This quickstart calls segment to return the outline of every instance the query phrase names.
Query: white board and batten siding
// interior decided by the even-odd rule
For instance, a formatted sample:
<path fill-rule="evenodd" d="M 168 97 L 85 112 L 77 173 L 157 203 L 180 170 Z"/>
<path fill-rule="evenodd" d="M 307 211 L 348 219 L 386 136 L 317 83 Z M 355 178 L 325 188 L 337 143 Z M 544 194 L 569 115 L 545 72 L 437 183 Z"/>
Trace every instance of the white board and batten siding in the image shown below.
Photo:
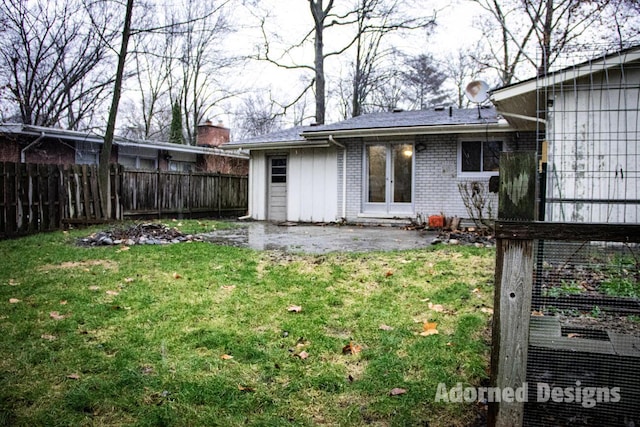
<path fill-rule="evenodd" d="M 337 219 L 338 182 L 337 153 L 335 148 L 310 148 L 306 149 L 294 149 L 271 153 L 263 151 L 251 151 L 249 178 L 249 210 L 253 219 L 260 220 L 269 220 L 269 163 L 271 158 L 286 156 L 287 160 L 286 199 L 286 220 L 294 222 L 331 222 Z"/>
<path fill-rule="evenodd" d="M 549 146 L 549 179 L 547 192 L 547 220 L 555 221 L 621 223 L 640 223 L 640 204 L 632 202 L 640 199 L 640 129 L 639 125 L 640 69 L 631 69 L 623 76 L 615 72 L 593 76 L 591 81 L 578 85 L 579 90 L 568 90 L 556 93 L 547 131 Z"/>

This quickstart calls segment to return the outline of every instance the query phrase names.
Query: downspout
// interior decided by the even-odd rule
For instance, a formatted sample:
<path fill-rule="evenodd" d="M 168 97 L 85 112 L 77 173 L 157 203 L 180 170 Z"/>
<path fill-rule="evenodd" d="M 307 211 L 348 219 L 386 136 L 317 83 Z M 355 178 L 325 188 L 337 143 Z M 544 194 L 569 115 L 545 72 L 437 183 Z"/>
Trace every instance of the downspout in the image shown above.
<path fill-rule="evenodd" d="M 342 144 L 337 142 L 333 137 L 333 135 L 329 135 L 329 141 L 335 145 L 343 149 L 343 165 L 342 182 L 343 186 L 342 191 L 342 218 L 346 221 L 346 192 L 347 188 L 346 181 L 346 175 L 347 167 L 346 169 L 347 157 L 346 146 Z"/>
<path fill-rule="evenodd" d="M 45 133 L 41 132 L 40 136 L 21 150 L 20 155 L 20 162 L 22 163 L 26 163 L 26 151 L 27 151 L 32 147 L 36 145 L 45 137 Z"/>

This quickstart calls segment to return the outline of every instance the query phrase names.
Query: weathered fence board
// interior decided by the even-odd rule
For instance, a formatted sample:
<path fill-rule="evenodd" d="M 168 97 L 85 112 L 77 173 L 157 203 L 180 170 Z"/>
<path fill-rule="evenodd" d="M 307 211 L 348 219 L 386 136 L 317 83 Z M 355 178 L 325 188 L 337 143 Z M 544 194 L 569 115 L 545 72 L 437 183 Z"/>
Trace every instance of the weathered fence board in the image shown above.
<path fill-rule="evenodd" d="M 171 215 L 184 216 L 198 216 L 213 215 L 220 216 L 245 213 L 248 203 L 248 180 L 246 176 L 226 175 L 217 174 L 126 170 L 123 174 L 121 195 L 124 217 L 152 216 L 159 217 Z"/>
<path fill-rule="evenodd" d="M 126 170 L 116 164 L 110 167 L 110 187 L 108 191 L 100 187 L 97 177 L 97 167 L 93 165 L 64 165 L 0 163 L 0 238 L 59 229 L 69 223 L 89 224 L 122 219 L 126 217 L 152 216 L 159 217 L 170 215 L 185 216 L 219 216 L 245 213 L 248 205 L 248 180 L 246 176 L 224 175 L 219 174 Z M 108 212 L 103 212 L 101 199 L 108 196 Z"/>

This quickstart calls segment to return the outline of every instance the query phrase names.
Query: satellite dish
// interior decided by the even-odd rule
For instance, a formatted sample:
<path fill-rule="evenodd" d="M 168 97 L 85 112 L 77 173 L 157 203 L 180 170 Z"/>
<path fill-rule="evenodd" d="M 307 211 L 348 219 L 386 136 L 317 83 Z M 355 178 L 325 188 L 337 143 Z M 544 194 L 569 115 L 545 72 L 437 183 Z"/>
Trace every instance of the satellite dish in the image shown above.
<path fill-rule="evenodd" d="M 483 103 L 489 99 L 489 95 L 488 93 L 489 87 L 487 83 L 481 80 L 474 80 L 467 85 L 465 89 L 465 93 L 468 99 L 472 102 L 479 104 Z"/>

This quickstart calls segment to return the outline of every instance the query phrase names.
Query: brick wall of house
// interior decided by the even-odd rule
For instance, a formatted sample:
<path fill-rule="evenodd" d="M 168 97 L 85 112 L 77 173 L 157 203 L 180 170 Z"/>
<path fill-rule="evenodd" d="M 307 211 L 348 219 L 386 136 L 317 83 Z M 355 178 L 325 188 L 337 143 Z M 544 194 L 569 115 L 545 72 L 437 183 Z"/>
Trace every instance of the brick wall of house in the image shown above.
<path fill-rule="evenodd" d="M 76 160 L 74 145 L 67 143 L 62 143 L 56 140 L 45 140 L 26 151 L 26 162 L 29 163 L 52 164 L 74 164 Z"/>
<path fill-rule="evenodd" d="M 249 159 L 212 155 L 199 155 L 197 160 L 196 167 L 198 171 L 215 173 L 230 174 L 246 176 L 249 172 Z"/>
<path fill-rule="evenodd" d="M 351 222 L 357 222 L 361 221 L 358 216 L 362 209 L 363 187 L 363 171 L 362 167 L 363 157 L 363 144 L 361 139 L 355 139 L 345 142 L 347 149 L 346 192 L 346 219 Z M 342 199 L 342 183 L 339 179 L 340 190 L 339 199 Z M 342 168 L 339 168 L 339 174 L 342 174 Z M 342 216 L 342 207 L 340 213 Z"/>
<path fill-rule="evenodd" d="M 458 174 L 458 147 L 461 136 L 453 133 L 452 135 L 432 135 L 415 137 L 414 206 L 414 217 L 419 215 L 425 218 L 431 215 L 443 214 L 447 216 L 469 217 L 460 192 L 458 185 L 475 181 L 482 182 L 488 189 L 489 177 L 463 177 Z M 346 219 L 350 222 L 368 222 L 373 220 L 357 216 L 362 212 L 363 190 L 363 153 L 364 145 L 361 139 L 342 141 L 347 147 L 347 200 Z M 522 132 L 518 133 L 493 135 L 489 137 L 503 140 L 503 150 L 508 151 L 522 150 L 534 151 L 536 146 L 535 132 Z M 342 154 L 338 153 L 338 217 L 342 216 Z M 488 193 L 493 215 L 497 214 L 497 193 Z M 485 139 L 488 135 L 465 135 L 463 139 Z M 402 142 L 412 142 L 406 139 Z"/>
<path fill-rule="evenodd" d="M 0 141 L 0 162 L 20 162 L 20 148 L 17 142 L 8 140 L 2 138 Z"/>

